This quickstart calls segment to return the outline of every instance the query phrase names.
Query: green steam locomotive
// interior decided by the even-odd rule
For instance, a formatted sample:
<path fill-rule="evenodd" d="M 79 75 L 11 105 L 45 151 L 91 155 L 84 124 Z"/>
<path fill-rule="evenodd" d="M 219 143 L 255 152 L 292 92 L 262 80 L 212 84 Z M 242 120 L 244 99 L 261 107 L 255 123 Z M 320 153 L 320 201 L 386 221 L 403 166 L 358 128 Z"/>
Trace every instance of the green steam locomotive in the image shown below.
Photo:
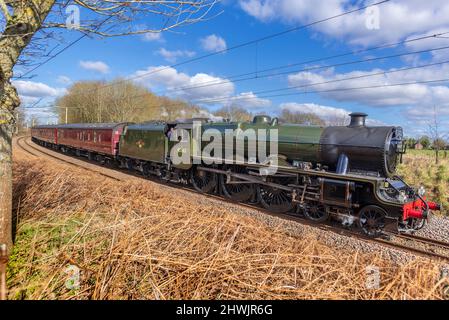
<path fill-rule="evenodd" d="M 42 126 L 33 128 L 33 141 L 66 152 L 117 165 L 123 168 L 140 171 L 144 176 L 157 176 L 164 180 L 192 185 L 198 192 L 220 194 L 234 201 L 258 203 L 269 211 L 280 213 L 290 212 L 302 215 L 311 221 L 322 223 L 332 217 L 346 226 L 358 225 L 368 236 L 377 236 L 385 229 L 402 232 L 419 230 L 424 227 L 429 213 L 434 210 L 441 210 L 439 204 L 425 200 L 423 188 L 415 189 L 394 174 L 404 152 L 402 128 L 392 126 L 371 127 L 366 125 L 366 114 L 352 113 L 349 126 L 319 127 L 290 124 L 280 124 L 277 118 L 272 119 L 268 116 L 256 116 L 252 122 L 213 122 L 207 119 L 193 119 L 170 122 L 152 122 L 137 124 L 105 124 Z M 102 144 L 107 144 L 107 149 L 98 147 Z"/>

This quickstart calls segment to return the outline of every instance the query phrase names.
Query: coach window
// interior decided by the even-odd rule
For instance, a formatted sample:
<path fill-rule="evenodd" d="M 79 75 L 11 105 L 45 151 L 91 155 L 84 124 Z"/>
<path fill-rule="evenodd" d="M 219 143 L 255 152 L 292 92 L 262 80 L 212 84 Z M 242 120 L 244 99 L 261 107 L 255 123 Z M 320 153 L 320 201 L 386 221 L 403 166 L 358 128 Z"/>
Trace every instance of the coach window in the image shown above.
<path fill-rule="evenodd" d="M 93 134 L 93 139 L 96 144 L 97 141 L 97 134 L 95 130 Z"/>

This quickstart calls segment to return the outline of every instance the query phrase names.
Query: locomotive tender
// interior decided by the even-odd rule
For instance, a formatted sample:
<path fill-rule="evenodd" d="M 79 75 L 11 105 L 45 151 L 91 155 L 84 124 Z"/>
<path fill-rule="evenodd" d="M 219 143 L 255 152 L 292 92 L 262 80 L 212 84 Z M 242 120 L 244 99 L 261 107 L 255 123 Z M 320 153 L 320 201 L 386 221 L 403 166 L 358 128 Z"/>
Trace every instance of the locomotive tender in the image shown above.
<path fill-rule="evenodd" d="M 416 189 L 408 185 L 399 177 L 395 175 L 396 167 L 404 154 L 402 128 L 392 126 L 370 127 L 365 124 L 367 114 L 353 112 L 349 126 L 337 126 L 323 127 L 288 124 L 280 124 L 277 118 L 272 119 L 267 116 L 256 116 L 252 122 L 212 122 L 207 119 L 194 119 L 171 122 L 151 122 L 139 124 L 118 123 L 106 124 L 75 124 L 48 126 L 39 126 L 32 128 L 32 138 L 35 143 L 64 152 L 138 171 L 147 176 L 153 175 L 172 182 L 191 183 L 196 190 L 203 193 L 219 193 L 234 201 L 259 203 L 267 210 L 278 213 L 294 211 L 317 223 L 333 218 L 348 226 L 356 224 L 369 236 L 379 236 L 384 229 L 401 232 L 414 231 L 423 228 L 431 211 L 440 210 L 440 204 L 425 200 L 423 188 Z M 201 133 L 212 130 L 225 141 L 230 130 L 234 132 L 264 131 L 268 137 L 272 129 L 277 131 L 277 154 L 269 156 L 276 159 L 276 171 L 268 175 L 262 171 L 272 165 L 258 158 L 249 160 L 250 141 L 237 133 L 233 135 L 233 150 L 225 150 L 227 146 L 212 156 L 215 162 L 207 161 L 192 150 L 199 143 L 194 138 L 194 124 L 201 121 Z M 247 158 L 245 162 L 237 161 L 235 147 L 239 142 L 244 146 L 243 155 Z M 174 155 L 182 156 L 186 152 L 192 161 L 181 163 L 173 161 Z M 204 151 L 210 141 L 200 141 L 198 148 Z M 230 152 L 234 155 L 233 162 L 223 156 Z"/>

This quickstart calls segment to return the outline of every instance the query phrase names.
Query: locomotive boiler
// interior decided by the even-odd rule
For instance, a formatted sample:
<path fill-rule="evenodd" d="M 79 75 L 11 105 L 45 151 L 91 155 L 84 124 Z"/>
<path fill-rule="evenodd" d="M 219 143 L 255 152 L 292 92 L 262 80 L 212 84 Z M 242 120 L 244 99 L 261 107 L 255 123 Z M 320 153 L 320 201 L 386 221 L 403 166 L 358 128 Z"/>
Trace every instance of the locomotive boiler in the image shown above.
<path fill-rule="evenodd" d="M 252 123 L 218 124 L 214 123 L 202 125 L 203 131 L 211 129 L 219 129 L 223 135 L 222 139 L 225 141 L 224 130 L 227 129 L 247 131 L 252 129 L 256 131 L 261 129 L 266 131 L 267 140 L 270 138 L 268 130 L 275 129 L 278 133 L 277 141 L 279 155 L 285 158 L 289 164 L 297 167 L 309 164 L 312 168 L 317 166 L 340 174 L 355 173 L 387 177 L 395 175 L 397 165 L 401 156 L 404 152 L 403 143 L 402 127 L 384 126 L 370 127 L 366 126 L 366 113 L 350 113 L 351 123 L 347 126 L 333 126 L 325 127 L 288 124 L 280 124 L 277 118 L 272 119 L 267 116 L 256 116 Z M 242 154 L 247 155 L 248 150 L 244 150 Z M 269 150 L 269 144 L 264 148 Z M 247 143 L 244 148 L 248 148 Z"/>

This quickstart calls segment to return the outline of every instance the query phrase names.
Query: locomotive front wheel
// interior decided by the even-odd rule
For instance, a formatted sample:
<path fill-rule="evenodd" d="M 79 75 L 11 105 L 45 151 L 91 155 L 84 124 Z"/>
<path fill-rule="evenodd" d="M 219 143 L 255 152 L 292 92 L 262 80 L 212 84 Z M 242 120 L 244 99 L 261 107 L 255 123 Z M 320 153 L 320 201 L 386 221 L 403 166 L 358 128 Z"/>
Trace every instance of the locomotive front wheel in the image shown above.
<path fill-rule="evenodd" d="M 199 192 L 204 193 L 208 193 L 210 192 L 216 187 L 217 183 L 217 175 L 214 173 L 199 170 L 193 169 L 191 172 L 191 181 L 194 188 Z"/>
<path fill-rule="evenodd" d="M 293 209 L 292 196 L 290 192 L 284 190 L 271 187 L 263 185 L 259 185 L 257 189 L 258 198 L 260 203 L 263 207 L 269 211 L 276 213 L 283 213 L 291 211 Z M 287 185 L 293 182 L 288 178 L 283 178 L 279 179 L 274 179 L 270 182 L 278 183 L 282 185 Z"/>
<path fill-rule="evenodd" d="M 250 200 L 254 195 L 256 191 L 253 184 L 248 184 L 244 183 L 240 184 L 234 184 L 228 183 L 226 175 L 220 175 L 220 185 L 224 195 L 227 198 L 237 202 L 246 202 Z M 222 169 L 228 172 L 228 170 L 234 173 L 246 174 L 248 173 L 246 168 L 239 166 L 226 166 Z"/>
<path fill-rule="evenodd" d="M 411 218 L 404 222 L 403 226 L 406 230 L 411 231 L 418 231 L 424 228 L 427 222 L 427 220 L 425 219 L 417 219 Z"/>
<path fill-rule="evenodd" d="M 314 205 L 312 204 L 306 204 L 302 209 L 304 216 L 309 220 L 319 223 L 326 221 L 329 217 L 329 213 L 326 207 L 326 206 L 319 204 Z"/>
<path fill-rule="evenodd" d="M 385 220 L 386 212 L 381 208 L 377 206 L 370 205 L 370 206 L 365 207 L 360 211 L 359 216 L 359 225 L 365 234 L 371 237 L 375 237 L 380 236 L 385 226 Z"/>

